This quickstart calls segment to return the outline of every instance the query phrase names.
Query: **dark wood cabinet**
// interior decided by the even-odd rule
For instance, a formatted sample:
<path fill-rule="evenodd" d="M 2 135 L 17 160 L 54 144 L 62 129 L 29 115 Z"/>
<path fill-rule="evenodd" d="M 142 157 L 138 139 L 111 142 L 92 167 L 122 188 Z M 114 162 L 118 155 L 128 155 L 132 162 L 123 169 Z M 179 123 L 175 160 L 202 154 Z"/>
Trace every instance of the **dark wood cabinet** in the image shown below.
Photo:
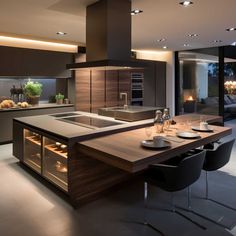
<path fill-rule="evenodd" d="M 85 112 L 90 112 L 91 107 L 91 90 L 90 86 L 91 86 L 90 72 L 91 71 L 87 70 L 76 71 L 75 74 L 75 82 L 76 100 L 76 110 L 87 111 Z"/>
<path fill-rule="evenodd" d="M 108 107 L 116 106 L 118 105 L 119 93 L 118 95 L 119 90 L 118 81 L 118 71 L 106 71 L 106 88 L 105 95 L 106 101 L 105 106 Z"/>
<path fill-rule="evenodd" d="M 118 85 L 119 83 L 119 94 L 122 93 L 127 93 L 128 99 L 128 105 L 130 104 L 131 96 L 131 71 L 129 70 L 124 70 L 122 71 L 123 70 L 119 71 L 119 77 L 118 81 L 119 79 Z M 119 97 L 118 104 L 122 106 L 123 106 L 125 102 L 122 98 L 122 101 Z"/>
<path fill-rule="evenodd" d="M 103 71 L 96 70 L 92 70 L 91 77 L 91 112 L 96 113 L 97 113 L 99 107 L 100 108 L 105 107 L 105 72 Z"/>
<path fill-rule="evenodd" d="M 143 106 L 147 106 L 166 107 L 166 62 L 154 61 L 144 61 L 147 63 L 147 67 L 145 68 L 144 75 L 144 101 Z"/>

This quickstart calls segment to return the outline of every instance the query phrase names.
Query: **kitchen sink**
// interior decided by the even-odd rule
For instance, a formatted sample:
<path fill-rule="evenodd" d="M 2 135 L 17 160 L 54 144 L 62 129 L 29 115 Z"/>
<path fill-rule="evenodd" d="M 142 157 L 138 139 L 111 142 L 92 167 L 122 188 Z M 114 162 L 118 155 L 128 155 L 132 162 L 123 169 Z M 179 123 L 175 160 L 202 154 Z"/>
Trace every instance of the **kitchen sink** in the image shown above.
<path fill-rule="evenodd" d="M 118 120 L 131 121 L 145 120 L 146 119 L 154 118 L 156 110 L 162 110 L 162 112 L 164 108 L 162 107 L 154 107 L 134 106 L 128 106 L 128 108 L 121 107 L 119 106 L 120 107 L 115 107 L 101 108 L 98 110 L 98 114 L 101 115 L 105 116 L 112 117 Z"/>

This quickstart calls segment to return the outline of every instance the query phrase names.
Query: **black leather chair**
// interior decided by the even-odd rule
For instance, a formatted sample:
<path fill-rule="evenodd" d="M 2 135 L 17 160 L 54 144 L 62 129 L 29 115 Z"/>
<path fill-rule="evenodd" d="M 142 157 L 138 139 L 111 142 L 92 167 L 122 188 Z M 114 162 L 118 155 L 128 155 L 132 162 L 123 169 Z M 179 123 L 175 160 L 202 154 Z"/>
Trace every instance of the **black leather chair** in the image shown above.
<path fill-rule="evenodd" d="M 232 139 L 224 143 L 217 142 L 218 144 L 212 146 L 212 144 L 204 148 L 211 148 L 209 149 L 205 149 L 206 153 L 205 160 L 203 166 L 203 170 L 205 170 L 206 176 L 206 193 L 205 197 L 207 201 L 208 200 L 216 203 L 232 210 L 236 211 L 236 209 L 232 207 L 226 205 L 213 199 L 209 198 L 209 194 L 208 175 L 208 171 L 214 171 L 219 169 L 226 165 L 229 162 L 233 146 L 235 139 Z M 203 218 L 217 224 L 218 225 L 225 227 L 226 226 L 222 224 L 209 218 L 204 215 L 200 214 L 195 211 L 192 212 Z"/>
<path fill-rule="evenodd" d="M 147 208 L 148 188 L 148 184 L 159 187 L 164 190 L 170 192 L 174 192 L 185 189 L 191 185 L 196 181 L 197 181 L 200 176 L 204 161 L 205 155 L 205 150 L 194 150 L 183 155 L 173 158 L 169 161 L 162 164 L 154 164 L 149 167 L 145 174 L 144 192 L 144 196 L 145 208 Z M 176 213 L 195 224 L 203 229 L 207 229 L 205 227 L 194 221 L 182 213 L 176 210 L 173 194 L 172 195 L 172 212 Z M 190 209 L 190 194 L 188 194 L 188 205 Z M 150 225 L 147 221 L 145 216 L 146 224 Z"/>
<path fill-rule="evenodd" d="M 208 180 L 208 171 L 214 171 L 219 169 L 226 165 L 229 162 L 233 146 L 235 139 L 232 139 L 228 141 L 220 144 L 219 145 L 216 149 L 210 150 L 211 149 L 206 150 L 205 163 L 204 161 L 203 170 L 207 171 L 206 172 L 206 199 L 215 201 L 216 202 L 215 200 L 209 198 L 208 193 L 209 193 Z M 225 206 L 225 205 L 220 203 L 220 204 Z"/>

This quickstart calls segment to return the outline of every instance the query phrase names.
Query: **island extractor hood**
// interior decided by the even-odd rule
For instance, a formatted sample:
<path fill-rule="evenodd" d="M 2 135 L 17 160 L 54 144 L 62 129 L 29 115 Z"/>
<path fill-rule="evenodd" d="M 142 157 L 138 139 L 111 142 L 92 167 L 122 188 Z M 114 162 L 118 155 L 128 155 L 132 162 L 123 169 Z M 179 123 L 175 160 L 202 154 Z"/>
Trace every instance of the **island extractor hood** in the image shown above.
<path fill-rule="evenodd" d="M 143 68 L 145 65 L 138 60 L 131 59 L 131 0 L 101 0 L 88 6 L 86 10 L 86 62 L 76 63 L 67 65 L 67 69 L 75 70 L 84 68 L 93 69 L 105 69 L 110 70 Z"/>

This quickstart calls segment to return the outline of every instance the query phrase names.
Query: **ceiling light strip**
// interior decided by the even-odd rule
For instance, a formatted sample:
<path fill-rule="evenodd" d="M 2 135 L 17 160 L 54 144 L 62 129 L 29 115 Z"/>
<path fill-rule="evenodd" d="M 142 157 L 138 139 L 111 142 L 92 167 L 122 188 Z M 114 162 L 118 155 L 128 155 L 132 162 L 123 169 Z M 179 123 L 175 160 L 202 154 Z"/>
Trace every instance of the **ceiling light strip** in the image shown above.
<path fill-rule="evenodd" d="M 64 52 L 69 52 L 74 53 L 78 51 L 78 45 L 67 44 L 63 43 L 50 42 L 46 41 L 36 40 L 21 38 L 5 36 L 1 36 L 0 34 L 0 45 L 5 46 L 15 47 L 26 48 L 36 49 L 45 50 L 57 51 Z"/>

